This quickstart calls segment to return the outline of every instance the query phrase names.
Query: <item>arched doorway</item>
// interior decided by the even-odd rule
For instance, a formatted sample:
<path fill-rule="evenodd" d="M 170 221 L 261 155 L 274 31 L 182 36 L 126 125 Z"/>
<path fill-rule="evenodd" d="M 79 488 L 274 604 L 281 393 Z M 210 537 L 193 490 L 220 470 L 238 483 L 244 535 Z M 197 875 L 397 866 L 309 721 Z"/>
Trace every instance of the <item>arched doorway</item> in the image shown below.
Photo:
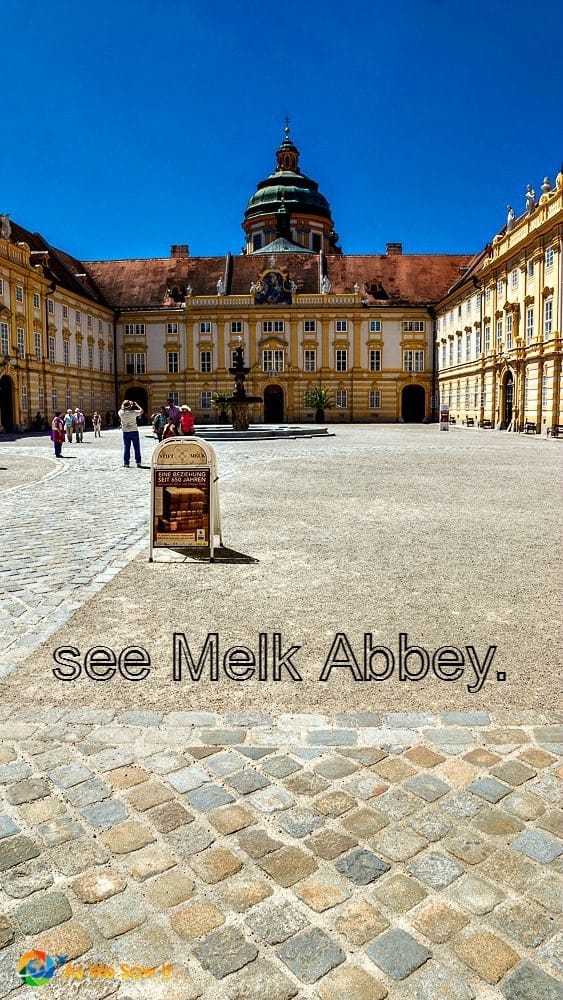
<path fill-rule="evenodd" d="M 512 422 L 513 416 L 514 388 L 514 376 L 512 371 L 508 369 L 503 381 L 503 401 L 502 428 L 508 428 Z"/>
<path fill-rule="evenodd" d="M 264 392 L 264 423 L 278 423 L 283 421 L 284 417 L 284 395 L 282 387 L 278 385 L 268 385 Z"/>
<path fill-rule="evenodd" d="M 401 406 L 401 416 L 404 422 L 408 423 L 415 422 L 423 422 L 425 415 L 425 391 L 423 387 L 418 385 L 407 385 L 402 389 Z"/>
<path fill-rule="evenodd" d="M 148 412 L 148 393 L 143 387 L 129 387 L 124 391 L 123 399 L 128 399 L 137 403 L 143 410 L 145 418 L 147 418 L 151 415 Z"/>
<path fill-rule="evenodd" d="M 11 379 L 6 374 L 0 378 L 0 424 L 6 433 L 12 433 L 14 430 L 14 410 L 13 387 Z"/>

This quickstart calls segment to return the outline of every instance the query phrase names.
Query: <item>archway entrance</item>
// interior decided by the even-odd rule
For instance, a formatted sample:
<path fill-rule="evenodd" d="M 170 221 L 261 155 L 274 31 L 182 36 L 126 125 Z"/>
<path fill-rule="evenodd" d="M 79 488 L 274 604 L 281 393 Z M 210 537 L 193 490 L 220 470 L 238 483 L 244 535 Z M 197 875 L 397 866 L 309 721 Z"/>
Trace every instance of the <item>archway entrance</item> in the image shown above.
<path fill-rule="evenodd" d="M 414 422 L 422 422 L 425 417 L 425 391 L 423 387 L 418 385 L 408 385 L 403 388 L 401 402 L 401 414 L 403 421 L 407 423 Z"/>
<path fill-rule="evenodd" d="M 284 395 L 282 387 L 278 385 L 268 385 L 264 392 L 264 423 L 278 423 L 283 421 L 284 417 Z"/>
<path fill-rule="evenodd" d="M 143 410 L 145 419 L 149 417 L 148 410 L 148 393 L 143 387 L 129 387 L 124 391 L 123 399 L 128 399 L 137 403 Z"/>
<path fill-rule="evenodd" d="M 6 374 L 0 378 L 0 423 L 5 433 L 12 433 L 14 430 L 14 412 L 13 385 L 11 380 Z"/>
<path fill-rule="evenodd" d="M 514 383 L 514 377 L 512 372 L 508 371 L 505 376 L 503 385 L 504 397 L 502 423 L 502 427 L 505 428 L 509 427 L 513 418 Z"/>

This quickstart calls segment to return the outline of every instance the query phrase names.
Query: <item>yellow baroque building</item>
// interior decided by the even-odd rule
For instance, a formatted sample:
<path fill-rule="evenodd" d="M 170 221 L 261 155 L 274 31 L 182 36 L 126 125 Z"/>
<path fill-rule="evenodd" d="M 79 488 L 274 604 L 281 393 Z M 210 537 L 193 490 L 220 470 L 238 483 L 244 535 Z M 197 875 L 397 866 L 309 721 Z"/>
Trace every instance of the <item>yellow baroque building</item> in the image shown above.
<path fill-rule="evenodd" d="M 264 402 L 252 405 L 253 422 L 307 422 L 314 419 L 310 390 L 327 389 L 333 405 L 324 412 L 328 421 L 428 421 L 436 419 L 439 400 L 449 405 L 453 420 L 520 428 L 527 420 L 543 430 L 559 423 L 561 301 L 561 186 L 545 185 L 539 205 L 508 226 L 482 254 L 406 254 L 400 243 L 387 243 L 385 254 L 345 255 L 339 245 L 329 204 L 315 182 L 300 172 L 298 151 L 286 127 L 273 172 L 256 186 L 243 215 L 245 245 L 240 255 L 192 257 L 186 244 L 172 245 L 169 258 L 80 261 L 46 243 L 43 237 L 0 218 L 0 420 L 5 430 L 33 427 L 38 414 L 50 422 L 54 409 L 78 408 L 113 415 L 123 398 L 137 399 L 148 417 L 170 398 L 191 405 L 199 424 L 216 422 L 213 396 L 233 391 L 233 353 L 242 345 L 249 372 L 245 388 Z"/>
<path fill-rule="evenodd" d="M 561 341 L 563 302 L 562 247 L 563 229 L 563 172 L 558 174 L 554 187 L 546 177 L 539 200 L 529 188 L 525 212 L 517 219 L 509 205 L 506 226 L 480 254 L 476 256 L 460 279 L 438 305 L 436 311 L 436 353 L 441 407 L 449 408 L 450 420 L 471 425 L 534 433 L 558 434 L 563 419 L 561 413 Z"/>

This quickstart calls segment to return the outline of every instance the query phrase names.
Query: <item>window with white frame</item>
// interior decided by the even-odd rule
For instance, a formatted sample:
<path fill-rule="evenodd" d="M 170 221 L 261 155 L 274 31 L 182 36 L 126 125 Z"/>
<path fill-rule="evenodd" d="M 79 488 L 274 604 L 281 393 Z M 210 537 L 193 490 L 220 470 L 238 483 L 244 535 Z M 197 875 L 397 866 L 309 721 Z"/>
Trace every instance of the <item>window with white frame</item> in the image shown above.
<path fill-rule="evenodd" d="M 68 340 L 64 338 L 63 343 L 63 362 L 65 366 L 70 366 L 70 344 Z"/>
<path fill-rule="evenodd" d="M 338 408 L 347 408 L 347 390 L 338 389 L 340 390 L 336 390 L 335 396 L 336 406 Z"/>
<path fill-rule="evenodd" d="M 62 314 L 63 320 L 68 320 L 69 310 L 68 311 L 68 306 L 63 304 L 62 307 Z"/>
<path fill-rule="evenodd" d="M 465 355 L 466 361 L 469 361 L 471 357 L 471 334 L 467 332 L 465 340 Z"/>
<path fill-rule="evenodd" d="M 479 382 L 476 378 L 474 383 L 473 400 L 473 409 L 477 409 L 478 405 L 479 391 Z"/>
<path fill-rule="evenodd" d="M 76 310 L 75 313 L 75 318 L 76 324 L 81 324 L 81 312 L 78 310 Z"/>
<path fill-rule="evenodd" d="M 459 364 L 462 360 L 462 340 L 461 336 L 457 336 L 456 353 L 456 362 Z"/>
<path fill-rule="evenodd" d="M 126 323 L 124 329 L 124 335 L 126 336 L 145 337 L 145 323 Z"/>
<path fill-rule="evenodd" d="M 304 370 L 308 372 L 312 372 L 316 370 L 316 350 L 312 349 L 305 349 L 304 352 Z"/>
<path fill-rule="evenodd" d="M 25 356 L 25 330 L 21 327 L 17 327 L 16 333 L 17 335 L 17 357 L 22 360 Z"/>
<path fill-rule="evenodd" d="M 179 352 L 173 351 L 167 353 L 167 369 L 169 374 L 178 374 L 179 370 Z"/>
<path fill-rule="evenodd" d="M 454 353 L 453 355 L 454 349 L 453 341 L 451 338 L 449 341 L 449 349 L 448 353 L 449 357 L 449 366 L 453 365 L 454 359 Z"/>
<path fill-rule="evenodd" d="M 264 333 L 272 333 L 270 332 L 283 333 L 284 331 L 284 320 L 277 320 L 275 321 L 263 321 L 262 327 Z"/>
<path fill-rule="evenodd" d="M 54 304 L 54 300 L 48 298 L 47 303 L 47 309 L 49 314 L 54 314 L 55 310 Z"/>
<path fill-rule="evenodd" d="M 100 335 L 101 336 L 103 332 L 103 325 L 101 320 L 98 320 L 98 335 Z"/>
<path fill-rule="evenodd" d="M 48 336 L 48 359 L 51 364 L 55 364 L 56 358 L 56 342 L 54 336 Z"/>
<path fill-rule="evenodd" d="M 22 385 L 21 390 L 21 410 L 25 412 L 28 410 L 28 390 L 26 385 Z"/>
<path fill-rule="evenodd" d="M 496 338 L 495 345 L 498 349 L 502 341 L 503 337 L 503 324 L 502 320 L 498 320 L 496 326 Z"/>
<path fill-rule="evenodd" d="M 102 372 L 104 371 L 104 350 L 101 348 L 99 348 L 98 360 L 99 364 L 99 371 Z"/>
<path fill-rule="evenodd" d="M 526 409 L 529 405 L 529 378 L 528 374 L 525 374 L 524 379 L 524 405 Z"/>
<path fill-rule="evenodd" d="M 242 321 L 238 320 L 233 320 L 230 325 L 231 333 L 234 334 L 238 334 L 242 333 Z"/>
<path fill-rule="evenodd" d="M 174 406 L 179 406 L 180 399 L 179 395 L 179 391 L 173 390 L 168 392 L 167 398 Z"/>
<path fill-rule="evenodd" d="M 202 321 L 199 325 L 200 334 L 211 334 L 211 321 Z"/>
<path fill-rule="evenodd" d="M 202 391 L 200 394 L 200 405 L 201 409 L 210 409 L 212 404 L 212 391 Z"/>
<path fill-rule="evenodd" d="M 487 401 L 487 390 L 486 385 L 483 389 L 481 396 L 481 405 L 484 410 L 486 409 Z"/>
<path fill-rule="evenodd" d="M 382 354 L 381 349 L 370 349 L 369 354 L 369 370 L 372 372 L 377 372 L 381 371 L 381 356 Z"/>
<path fill-rule="evenodd" d="M 178 334 L 178 323 L 176 322 L 169 322 L 171 323 L 167 323 L 167 334 L 170 335 L 174 335 Z"/>
<path fill-rule="evenodd" d="M 526 313 L 526 343 L 529 344 L 533 340 L 534 334 L 534 307 L 528 307 Z"/>
<path fill-rule="evenodd" d="M 316 320 L 304 320 L 304 333 L 311 332 L 316 332 Z"/>
<path fill-rule="evenodd" d="M 84 390 L 80 390 L 78 393 L 78 406 L 81 411 L 84 411 L 85 403 L 85 397 Z"/>
<path fill-rule="evenodd" d="M 16 285 L 15 292 L 15 296 L 16 302 L 21 303 L 23 303 L 24 297 L 24 295 L 23 286 Z"/>
<path fill-rule="evenodd" d="M 447 395 L 448 401 L 448 407 L 451 407 L 452 403 L 452 385 L 450 381 L 448 388 L 448 397 Z"/>
<path fill-rule="evenodd" d="M 502 278 L 497 279 L 497 296 L 502 296 L 504 288 L 504 283 Z"/>
<path fill-rule="evenodd" d="M 512 345 L 513 324 L 513 318 L 511 314 L 508 314 L 506 320 L 506 349 L 511 351 L 513 344 Z"/>
<path fill-rule="evenodd" d="M 467 300 L 466 301 L 466 314 L 469 316 L 471 312 L 472 306 L 472 302 L 471 298 Z"/>
<path fill-rule="evenodd" d="M 548 400 L 548 378 L 547 373 L 542 374 L 541 393 L 541 399 L 542 407 L 544 410 L 547 406 Z"/>
<path fill-rule="evenodd" d="M 403 350 L 403 370 L 407 372 L 422 372 L 424 369 L 424 350 Z"/>
<path fill-rule="evenodd" d="M 76 349 L 76 362 L 77 368 L 82 368 L 82 344 L 77 342 Z"/>
<path fill-rule="evenodd" d="M 335 327 L 336 332 L 343 333 L 348 331 L 348 320 L 336 320 Z"/>
<path fill-rule="evenodd" d="M 490 302 L 491 298 L 491 288 L 487 287 L 485 291 L 485 300 L 487 303 Z"/>
<path fill-rule="evenodd" d="M 369 407 L 372 409 L 376 409 L 380 408 L 381 404 L 381 390 L 369 390 Z"/>
<path fill-rule="evenodd" d="M 535 269 L 535 265 L 533 260 L 529 260 L 527 264 L 527 275 L 529 280 L 533 280 L 534 278 Z"/>
<path fill-rule="evenodd" d="M 486 325 L 484 332 L 484 349 L 485 353 L 489 353 L 491 346 L 491 329 L 490 325 Z"/>
<path fill-rule="evenodd" d="M 425 320 L 409 320 L 403 322 L 403 332 L 423 332 L 425 328 Z"/>
<path fill-rule="evenodd" d="M 133 374 L 140 375 L 145 374 L 146 368 L 146 354 L 138 352 L 140 353 L 127 353 L 125 356 L 125 360 L 126 374 Z"/>
<path fill-rule="evenodd" d="M 38 389 L 38 408 L 41 414 L 44 410 L 44 389 L 41 385 Z"/>
<path fill-rule="evenodd" d="M 278 349 L 274 350 L 268 349 L 263 351 L 263 356 L 262 363 L 264 372 L 274 372 L 276 373 L 284 371 L 284 362 L 285 358 L 284 351 Z"/>
<path fill-rule="evenodd" d="M 519 282 L 519 270 L 515 267 L 511 272 L 511 278 L 510 276 L 511 283 L 511 287 L 513 290 L 517 289 Z"/>
<path fill-rule="evenodd" d="M 71 390 L 67 388 L 65 392 L 65 406 L 67 410 L 72 408 L 72 395 Z"/>
<path fill-rule="evenodd" d="M 37 293 L 33 293 L 33 306 L 36 310 L 40 308 L 40 295 Z"/>
<path fill-rule="evenodd" d="M 461 384 L 458 380 L 456 388 L 456 406 L 459 408 L 461 404 Z"/>
<path fill-rule="evenodd" d="M 441 346 L 441 367 L 444 368 L 446 367 L 446 345 L 444 342 Z"/>
<path fill-rule="evenodd" d="M 476 312 L 479 313 L 481 308 L 482 298 L 482 296 L 480 292 L 476 294 Z"/>
<path fill-rule="evenodd" d="M 34 335 L 34 341 L 35 361 L 41 361 L 42 355 L 42 339 L 40 333 L 36 332 Z"/>
<path fill-rule="evenodd" d="M 93 370 L 94 364 L 94 353 L 93 346 L 88 346 L 88 366 L 89 370 Z M 137 355 L 140 357 L 146 357 L 143 355 Z"/>
<path fill-rule="evenodd" d="M 200 371 L 206 373 L 212 372 L 212 352 L 208 350 L 200 351 Z"/>
<path fill-rule="evenodd" d="M 549 339 L 552 333 L 553 305 L 553 300 L 549 298 L 544 301 L 544 321 L 543 326 L 544 338 Z"/>
<path fill-rule="evenodd" d="M 479 328 L 475 330 L 475 349 L 477 358 L 481 352 L 481 331 Z"/>
<path fill-rule="evenodd" d="M 554 259 L 554 251 L 551 247 L 546 249 L 545 254 L 545 270 L 549 270 L 553 267 Z"/>
<path fill-rule="evenodd" d="M 52 387 L 51 392 L 51 406 L 54 413 L 57 409 L 57 389 Z"/>
<path fill-rule="evenodd" d="M 342 372 L 347 371 L 348 363 L 348 354 L 347 349 L 336 349 L 335 356 L 335 368 L 337 372 Z"/>
<path fill-rule="evenodd" d="M 92 327 L 92 317 L 93 316 L 89 315 L 87 317 L 87 327 L 91 329 Z"/>
<path fill-rule="evenodd" d="M 470 381 L 466 380 L 465 385 L 465 397 L 464 404 L 466 409 L 468 409 L 470 405 L 470 389 L 469 382 Z"/>
<path fill-rule="evenodd" d="M 382 328 L 381 324 L 381 320 L 369 320 L 369 329 L 370 333 L 380 333 Z"/>

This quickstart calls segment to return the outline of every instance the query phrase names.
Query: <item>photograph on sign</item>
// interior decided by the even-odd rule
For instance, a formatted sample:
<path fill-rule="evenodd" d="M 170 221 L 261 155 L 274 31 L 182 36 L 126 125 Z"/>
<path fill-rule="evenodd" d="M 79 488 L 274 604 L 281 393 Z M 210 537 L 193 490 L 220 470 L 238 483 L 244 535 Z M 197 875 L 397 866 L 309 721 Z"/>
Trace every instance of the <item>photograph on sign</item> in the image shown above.
<path fill-rule="evenodd" d="M 205 468 L 167 470 L 157 469 L 154 473 L 153 545 L 170 547 L 181 546 L 197 546 L 208 547 L 210 543 L 209 527 L 210 523 L 210 468 Z"/>

